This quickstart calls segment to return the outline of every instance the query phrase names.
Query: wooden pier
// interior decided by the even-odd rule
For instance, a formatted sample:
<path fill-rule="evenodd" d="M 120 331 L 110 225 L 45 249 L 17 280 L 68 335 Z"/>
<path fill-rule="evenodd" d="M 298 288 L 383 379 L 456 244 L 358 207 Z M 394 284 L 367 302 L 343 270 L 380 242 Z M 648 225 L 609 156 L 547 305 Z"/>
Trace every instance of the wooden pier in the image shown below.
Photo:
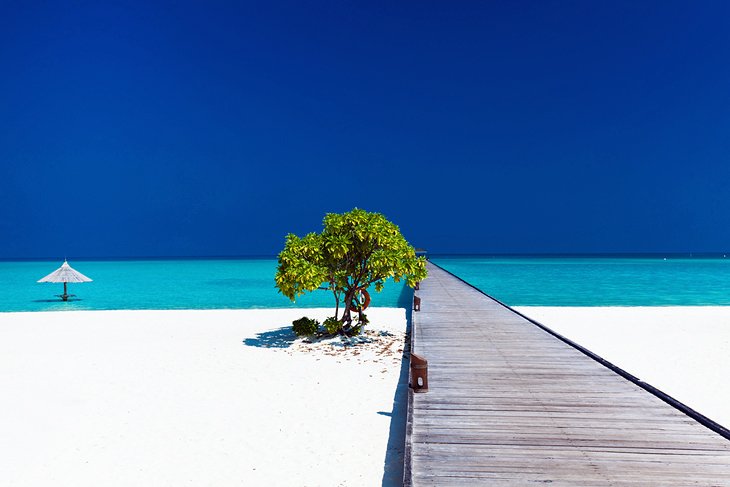
<path fill-rule="evenodd" d="M 406 445 L 405 486 L 417 486 L 619 486 L 730 486 L 730 441 L 580 351 L 429 262 L 429 278 L 420 285 L 421 311 L 413 313 L 413 351 L 428 360 L 428 393 L 410 393 Z"/>

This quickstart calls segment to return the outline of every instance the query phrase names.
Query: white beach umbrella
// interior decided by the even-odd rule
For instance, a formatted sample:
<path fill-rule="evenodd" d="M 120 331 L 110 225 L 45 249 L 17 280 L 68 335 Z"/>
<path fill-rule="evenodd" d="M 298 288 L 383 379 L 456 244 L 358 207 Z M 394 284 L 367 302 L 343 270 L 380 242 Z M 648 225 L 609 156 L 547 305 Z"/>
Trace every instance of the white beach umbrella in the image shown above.
<path fill-rule="evenodd" d="M 91 279 L 75 270 L 68 265 L 67 261 L 64 261 L 61 267 L 38 281 L 39 283 L 44 282 L 59 283 L 63 282 L 64 286 L 64 294 L 59 296 L 66 302 L 70 296 L 67 292 L 67 283 L 70 282 L 78 283 L 85 282 L 91 282 Z"/>

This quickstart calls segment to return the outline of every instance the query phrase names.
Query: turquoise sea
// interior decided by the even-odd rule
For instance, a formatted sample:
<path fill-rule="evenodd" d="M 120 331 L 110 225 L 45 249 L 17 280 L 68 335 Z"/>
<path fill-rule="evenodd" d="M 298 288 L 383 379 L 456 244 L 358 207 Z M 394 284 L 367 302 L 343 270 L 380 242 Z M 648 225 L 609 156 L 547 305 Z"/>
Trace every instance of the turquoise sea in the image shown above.
<path fill-rule="evenodd" d="M 730 305 L 730 259 L 721 254 L 716 256 L 662 255 L 618 256 L 521 256 L 517 257 L 489 256 L 430 257 L 432 261 L 498 299 L 511 306 L 605 306 Z"/>
<path fill-rule="evenodd" d="M 4 288 L 0 296 L 0 312 L 25 311 L 102 309 L 203 309 L 224 308 L 237 309 L 333 306 L 333 297 L 324 290 L 303 296 L 293 303 L 278 293 L 272 282 L 277 263 L 273 258 L 257 259 L 113 260 L 71 260 L 70 265 L 95 280 L 91 283 L 69 284 L 69 292 L 77 295 L 75 300 L 64 303 L 54 295 L 62 293 L 62 284 L 40 284 L 35 282 L 60 266 L 60 261 L 0 261 L 0 281 Z M 646 306 L 669 305 L 730 305 L 730 259 L 721 256 L 655 256 L 563 256 L 431 256 L 431 260 L 509 305 L 520 306 Z M 410 307 L 411 291 L 399 283 L 388 282 L 383 293 L 373 295 L 373 306 Z"/>
<path fill-rule="evenodd" d="M 63 284 L 41 283 L 35 282 L 59 267 L 63 261 L 0 261 L 0 281 L 4 288 L 0 295 L 0 312 L 24 311 L 141 309 L 240 309 L 306 307 L 334 307 L 334 299 L 331 293 L 322 290 L 306 294 L 293 303 L 278 292 L 273 283 L 277 264 L 276 259 L 187 259 L 183 260 L 113 260 L 98 261 L 70 260 L 68 264 L 94 281 L 89 283 L 69 284 L 69 293 L 77 296 L 66 303 L 54 296 L 63 292 Z M 372 306 L 387 307 L 409 307 L 412 296 L 402 283 L 388 282 L 381 293 L 372 292 Z"/>

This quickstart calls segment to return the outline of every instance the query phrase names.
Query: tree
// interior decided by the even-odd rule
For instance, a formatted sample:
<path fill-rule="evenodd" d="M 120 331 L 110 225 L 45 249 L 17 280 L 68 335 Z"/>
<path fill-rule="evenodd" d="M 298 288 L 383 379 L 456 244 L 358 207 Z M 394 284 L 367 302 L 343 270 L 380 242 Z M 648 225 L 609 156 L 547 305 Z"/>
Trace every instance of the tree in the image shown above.
<path fill-rule="evenodd" d="M 301 238 L 293 234 L 287 235 L 284 248 L 278 256 L 278 266 L 275 280 L 278 290 L 293 301 L 299 296 L 317 289 L 326 289 L 333 293 L 335 301 L 335 318 L 340 324 L 333 332 L 349 335 L 359 334 L 362 325 L 368 321 L 357 302 L 357 296 L 372 285 L 378 293 L 383 289 L 385 281 L 391 277 L 396 283 L 404 279 L 411 288 L 426 277 L 427 272 L 424 257 L 416 257 L 414 249 L 403 237 L 398 227 L 382 215 L 356 208 L 343 214 L 329 213 L 323 218 L 323 230 L 320 234 L 310 233 Z M 352 310 L 358 311 L 358 323 L 353 326 Z M 338 318 L 340 305 L 344 306 L 342 316 Z"/>

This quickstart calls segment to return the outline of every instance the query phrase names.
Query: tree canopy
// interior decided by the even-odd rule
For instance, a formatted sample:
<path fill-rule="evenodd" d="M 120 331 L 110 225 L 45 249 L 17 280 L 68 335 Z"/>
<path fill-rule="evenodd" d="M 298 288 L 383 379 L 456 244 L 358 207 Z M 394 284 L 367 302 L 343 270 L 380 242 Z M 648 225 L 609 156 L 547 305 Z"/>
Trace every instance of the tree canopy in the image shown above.
<path fill-rule="evenodd" d="M 301 238 L 293 234 L 287 235 L 284 248 L 278 256 L 278 267 L 275 279 L 278 290 L 293 301 L 299 296 L 324 287 L 333 293 L 335 300 L 335 318 L 341 323 L 338 332 L 356 335 L 366 319 L 356 300 L 358 295 L 372 286 L 378 293 L 382 290 L 386 280 L 391 278 L 396 282 L 403 280 L 411 287 L 426 277 L 425 258 L 416 256 L 414 248 L 403 237 L 398 226 L 388 220 L 381 214 L 356 208 L 343 214 L 329 213 L 323 218 L 323 231 L 319 233 L 310 233 Z M 358 325 L 352 326 L 352 310 L 358 311 Z M 344 307 L 342 317 L 338 317 L 340 304 Z"/>

